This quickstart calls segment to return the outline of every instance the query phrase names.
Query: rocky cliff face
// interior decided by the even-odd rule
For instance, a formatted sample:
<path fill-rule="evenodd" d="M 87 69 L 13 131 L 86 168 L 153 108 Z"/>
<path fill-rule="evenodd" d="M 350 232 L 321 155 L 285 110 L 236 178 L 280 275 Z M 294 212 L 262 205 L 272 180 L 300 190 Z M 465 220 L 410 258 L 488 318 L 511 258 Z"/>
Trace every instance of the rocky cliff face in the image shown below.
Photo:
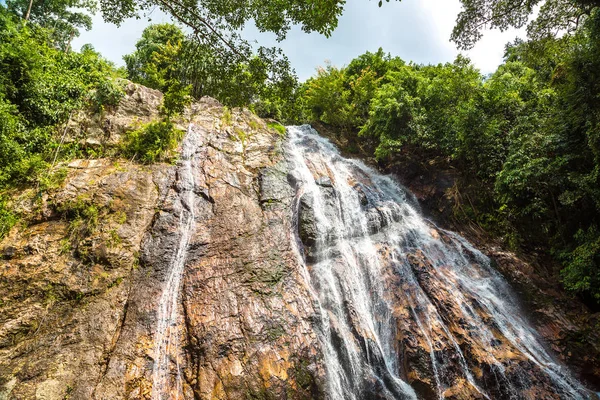
<path fill-rule="evenodd" d="M 557 362 L 533 329 L 518 302 L 517 297 L 487 257 L 460 236 L 440 228 L 417 212 L 416 200 L 394 180 L 380 174 L 359 161 L 344 158 L 329 142 L 306 127 L 289 127 L 291 157 L 295 166 L 292 174 L 299 177 L 299 236 L 302 242 L 308 273 L 321 307 L 321 344 L 327 369 L 328 389 L 336 398 L 351 399 L 445 398 L 458 399 L 490 398 L 497 399 L 561 399 L 593 397 Z"/>
<path fill-rule="evenodd" d="M 484 382 L 496 372 L 490 370 L 492 356 L 518 373 L 529 360 L 507 343 L 499 341 L 493 350 L 482 348 L 468 324 L 461 322 L 461 307 L 447 295 L 454 288 L 440 284 L 432 261 L 417 249 L 406 255 L 405 268 L 417 277 L 420 289 L 440 311 L 441 319 L 430 326 L 432 344 L 412 316 L 428 311 L 410 304 L 413 283 L 402 280 L 384 244 L 374 249 L 381 260 L 381 281 L 371 281 L 369 302 L 380 305 L 372 317 L 375 325 L 389 327 L 389 348 L 380 351 L 383 341 L 359 323 L 362 304 L 346 300 L 338 316 L 319 295 L 328 282 L 319 280 L 337 268 L 344 275 L 341 253 L 330 254 L 333 269 L 324 271 L 319 263 L 329 247 L 315 218 L 322 204 L 315 204 L 299 182 L 309 182 L 335 206 L 342 188 L 349 185 L 360 209 L 373 211 L 366 232 L 377 235 L 389 221 L 374 204 L 368 179 L 351 179 L 342 184 L 324 162 L 309 163 L 306 177 L 295 176 L 285 139 L 260 119 L 245 110 L 227 110 L 214 100 L 204 99 L 190 107 L 177 125 L 195 138 L 188 154 L 195 161 L 190 177 L 184 163 L 141 165 L 128 160 L 103 158 L 71 161 L 63 185 L 44 194 L 32 189 L 14 193 L 14 205 L 23 217 L 0 245 L 0 399 L 308 399 L 331 398 L 332 358 L 363 354 L 369 365 L 347 361 L 336 373 L 349 377 L 353 367 L 365 372 L 366 387 L 346 382 L 366 398 L 390 398 L 385 391 L 404 393 L 393 372 L 380 372 L 395 368 L 420 397 L 465 399 L 480 396 L 479 385 L 496 398 L 503 398 L 502 385 Z M 119 107 L 102 116 L 78 115 L 70 122 L 67 139 L 111 153 L 126 132 L 157 117 L 161 93 L 131 84 Z M 193 228 L 185 243 L 186 257 L 175 297 L 173 317 L 165 328 L 170 339 L 164 343 L 165 374 L 157 374 L 157 334 L 165 292 L 181 242 L 183 216 L 193 216 Z M 553 398 L 544 388 L 548 383 L 532 364 L 523 398 Z M 457 336 L 474 374 L 472 383 L 466 380 L 449 335 Z M 436 353 L 446 371 L 443 392 L 430 356 Z M 549 338 L 564 324 L 542 324 L 542 332 Z M 500 261 L 502 272 L 518 274 L 508 263 Z M 452 241 L 441 231 L 432 230 L 439 240 Z M 324 348 L 324 338 L 329 331 L 332 347 Z M 594 352 L 587 358 L 594 367 L 598 360 Z M 383 359 L 390 355 L 395 359 L 389 367 Z M 348 325 L 347 337 L 339 333 Z M 464 302 L 477 302 L 467 295 Z M 351 293 L 353 287 L 339 287 Z"/>
<path fill-rule="evenodd" d="M 39 197 L 33 189 L 14 195 L 23 219 L 0 244 L 3 258 L 0 262 L 0 399 L 150 399 L 158 304 L 178 236 L 178 220 L 182 205 L 177 202 L 180 178 L 177 165 L 138 165 L 125 160 L 76 160 L 68 164 L 68 175 L 62 187 Z M 314 310 L 298 274 L 296 257 L 291 250 L 289 208 L 292 195 L 281 150 L 281 136 L 248 111 L 229 111 L 210 99 L 191 106 L 179 124 L 184 129 L 191 123 L 201 138 L 201 167 L 195 173 L 196 230 L 190 241 L 180 297 L 179 319 L 177 325 L 180 349 L 170 349 L 171 357 L 181 357 L 184 398 L 221 399 L 230 398 L 313 398 L 319 395 L 323 373 L 310 320 Z M 124 102 L 103 119 L 81 115 L 71 125 L 70 140 L 81 140 L 91 146 L 117 146 L 123 133 L 136 127 L 140 119 L 149 120 L 156 116 L 161 93 L 130 84 Z"/>

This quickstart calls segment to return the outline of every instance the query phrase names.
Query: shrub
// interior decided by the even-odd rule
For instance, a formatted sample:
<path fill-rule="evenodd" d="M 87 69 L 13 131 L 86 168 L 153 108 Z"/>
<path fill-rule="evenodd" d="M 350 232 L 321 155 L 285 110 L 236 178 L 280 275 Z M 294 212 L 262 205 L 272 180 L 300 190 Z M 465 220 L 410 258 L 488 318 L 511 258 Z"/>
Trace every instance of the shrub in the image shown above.
<path fill-rule="evenodd" d="M 150 123 L 128 134 L 125 142 L 124 151 L 125 155 L 136 159 L 144 163 L 150 163 L 168 158 L 168 153 L 176 147 L 178 142 L 182 135 L 182 132 L 174 126 L 172 122 L 168 120 L 164 120 L 156 122 Z"/>
<path fill-rule="evenodd" d="M 0 239 L 4 238 L 5 235 L 9 233 L 10 229 L 15 225 L 18 220 L 18 218 L 10 208 L 7 203 L 6 199 L 0 196 Z"/>
<path fill-rule="evenodd" d="M 596 226 L 592 225 L 587 231 L 581 230 L 574 236 L 579 246 L 573 251 L 569 253 L 565 252 L 566 266 L 561 272 L 562 278 L 566 288 L 575 292 L 591 295 L 596 301 L 600 301 L 600 232 Z"/>
<path fill-rule="evenodd" d="M 106 80 L 100 82 L 92 93 L 90 100 L 93 111 L 98 112 L 103 112 L 106 106 L 117 106 L 125 94 L 123 89 L 119 83 L 113 80 Z"/>
<path fill-rule="evenodd" d="M 267 124 L 268 128 L 273 129 L 281 136 L 285 136 L 286 130 L 286 128 L 282 125 L 280 123 L 273 121 L 269 121 L 271 122 L 267 122 Z"/>

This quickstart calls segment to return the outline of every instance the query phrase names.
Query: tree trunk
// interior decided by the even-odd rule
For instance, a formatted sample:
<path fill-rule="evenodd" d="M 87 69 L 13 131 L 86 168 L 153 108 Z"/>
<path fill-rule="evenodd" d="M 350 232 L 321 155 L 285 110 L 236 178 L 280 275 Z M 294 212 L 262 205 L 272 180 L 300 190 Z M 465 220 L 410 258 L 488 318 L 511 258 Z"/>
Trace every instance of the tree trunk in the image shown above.
<path fill-rule="evenodd" d="M 29 3 L 27 11 L 25 17 L 24 16 L 25 21 L 28 21 L 30 17 L 31 10 L 32 8 L 33 0 L 30 0 Z"/>
<path fill-rule="evenodd" d="M 70 51 L 72 41 L 75 35 L 74 31 L 73 33 L 71 33 L 69 40 L 65 49 L 64 52 L 67 53 Z"/>

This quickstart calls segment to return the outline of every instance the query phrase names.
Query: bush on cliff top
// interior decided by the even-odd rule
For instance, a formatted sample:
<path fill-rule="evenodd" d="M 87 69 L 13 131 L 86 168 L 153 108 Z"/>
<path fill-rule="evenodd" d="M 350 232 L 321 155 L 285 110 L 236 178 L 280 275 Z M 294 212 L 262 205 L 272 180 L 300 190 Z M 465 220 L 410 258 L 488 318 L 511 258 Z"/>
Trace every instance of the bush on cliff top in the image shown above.
<path fill-rule="evenodd" d="M 158 161 L 162 161 L 169 160 L 172 155 L 170 152 L 177 147 L 178 142 L 183 137 L 183 132 L 175 127 L 173 123 L 168 118 L 160 121 L 149 123 L 134 131 L 127 134 L 124 145 L 124 154 L 143 163 L 152 163 Z"/>

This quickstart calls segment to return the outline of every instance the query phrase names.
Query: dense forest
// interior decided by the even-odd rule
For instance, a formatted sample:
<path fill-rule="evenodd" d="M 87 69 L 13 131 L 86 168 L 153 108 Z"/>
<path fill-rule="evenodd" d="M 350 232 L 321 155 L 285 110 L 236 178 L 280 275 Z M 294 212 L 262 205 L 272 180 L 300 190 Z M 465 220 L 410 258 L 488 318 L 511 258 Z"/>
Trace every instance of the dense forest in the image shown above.
<path fill-rule="evenodd" d="M 287 58 L 277 48 L 253 47 L 236 33 L 251 18 L 261 30 L 275 32 L 282 40 L 292 24 L 301 24 L 306 32 L 332 33 L 342 9 L 342 3 L 268 2 L 268 8 L 251 1 L 232 14 L 229 3 L 206 0 L 193 7 L 179 2 L 87 1 L 36 1 L 8 0 L 0 9 L 0 187 L 0 237 L 20 218 L 12 212 L 7 194 L 10 189 L 24 185 L 37 187 L 40 193 L 60 183 L 66 174 L 60 162 L 70 158 L 107 156 L 78 142 L 64 142 L 65 125 L 76 111 L 85 108 L 101 113 L 119 102 L 125 78 L 164 92 L 163 118 L 131 133 L 119 155 L 145 162 L 167 159 L 164 153 L 176 146 L 179 135 L 172 121 L 194 97 L 213 96 L 229 107 L 246 106 L 259 115 L 287 123 L 322 122 L 341 135 L 349 151 L 375 157 L 383 167 L 410 153 L 425 160 L 443 157 L 462 174 L 460 190 L 476 187 L 477 197 L 462 205 L 456 217 L 473 221 L 518 251 L 541 248 L 561 264 L 560 278 L 565 288 L 598 306 L 600 298 L 600 10 L 595 0 L 555 0 L 543 2 L 537 16 L 528 26 L 528 40 L 507 44 L 504 63 L 492 74 L 484 77 L 465 56 L 443 65 L 417 65 L 381 51 L 359 55 L 345 67 L 325 66 L 306 82 L 299 83 Z M 155 5 L 172 15 L 177 24 L 150 25 L 139 40 L 135 51 L 124 58 L 126 67 L 118 68 L 88 46 L 74 52 L 70 43 L 79 30 L 91 27 L 90 13 L 99 7 L 106 21 L 118 23 Z M 463 8 L 452 37 L 460 48 L 469 49 L 481 36 L 482 25 L 503 29 L 526 25 L 538 0 L 462 0 Z"/>

